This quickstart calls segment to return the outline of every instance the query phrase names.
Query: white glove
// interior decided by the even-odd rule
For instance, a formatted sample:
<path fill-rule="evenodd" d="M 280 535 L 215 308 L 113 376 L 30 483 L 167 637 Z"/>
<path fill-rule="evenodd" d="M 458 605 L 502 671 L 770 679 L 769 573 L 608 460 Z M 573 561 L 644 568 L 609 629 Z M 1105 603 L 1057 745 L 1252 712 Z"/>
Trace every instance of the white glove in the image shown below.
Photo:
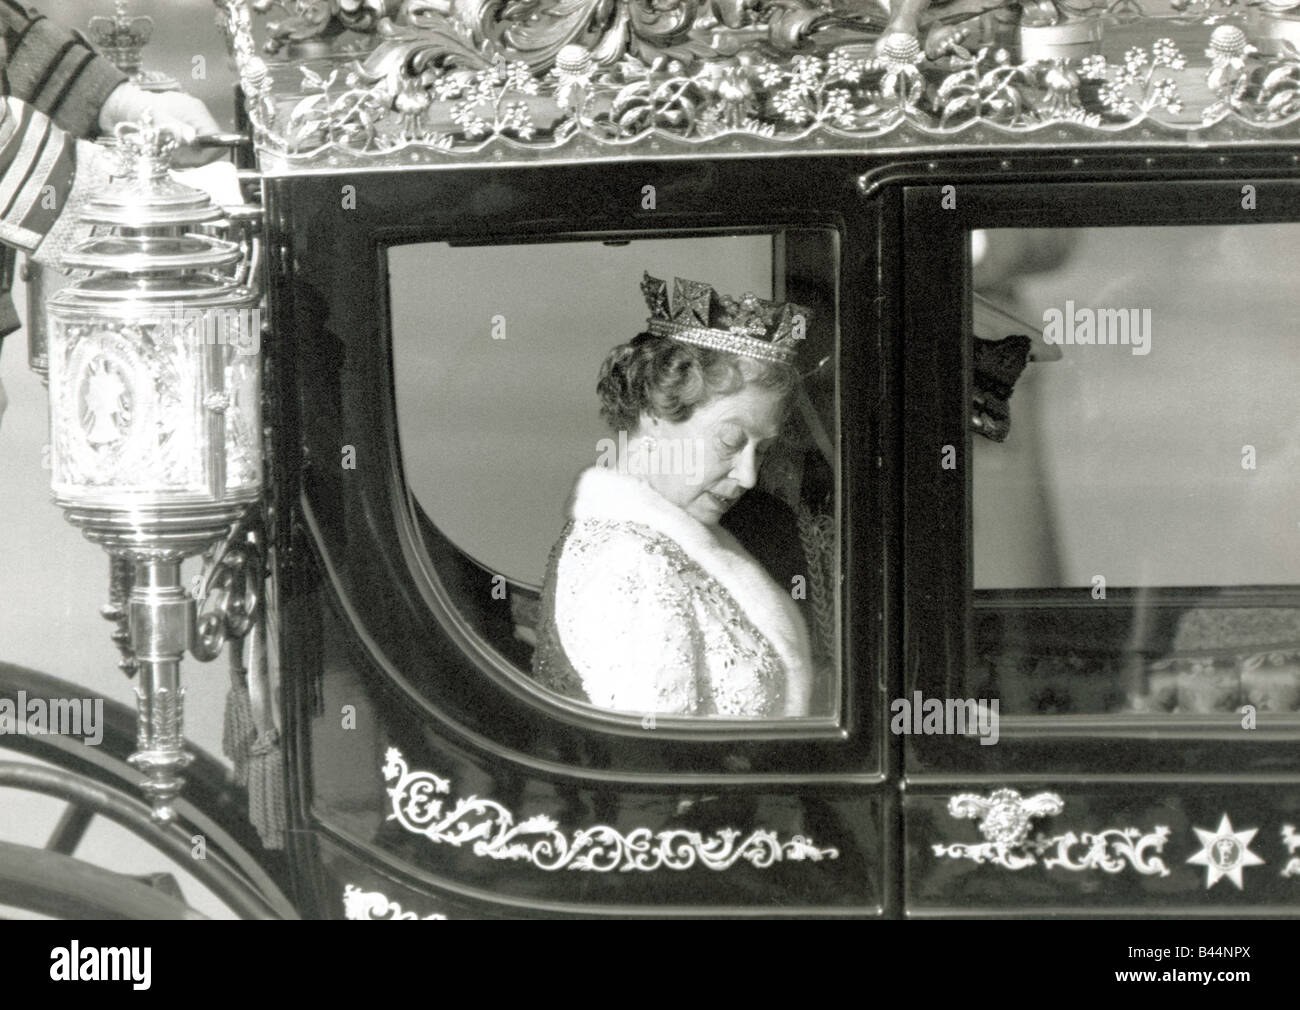
<path fill-rule="evenodd" d="M 151 116 L 156 126 L 169 128 L 183 145 L 175 154 L 175 163 L 182 167 L 200 166 L 215 161 L 226 153 L 220 148 L 197 148 L 191 145 L 197 136 L 220 132 L 220 127 L 202 101 L 182 92 L 147 92 L 128 81 L 117 87 L 109 96 L 100 111 L 99 124 L 102 131 L 110 136 L 118 123 L 139 121 L 146 112 Z"/>

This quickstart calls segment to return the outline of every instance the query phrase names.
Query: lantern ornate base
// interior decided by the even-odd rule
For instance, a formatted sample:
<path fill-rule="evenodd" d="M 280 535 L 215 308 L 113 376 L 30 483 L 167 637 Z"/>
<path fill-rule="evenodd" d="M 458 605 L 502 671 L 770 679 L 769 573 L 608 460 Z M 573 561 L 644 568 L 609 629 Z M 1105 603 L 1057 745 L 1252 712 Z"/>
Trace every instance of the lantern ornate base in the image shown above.
<path fill-rule="evenodd" d="M 201 552 L 226 537 L 230 529 L 246 510 L 251 501 L 206 502 L 193 504 L 154 504 L 134 507 L 128 502 L 87 505 L 81 501 L 71 501 L 56 495 L 54 502 L 63 509 L 67 520 L 80 528 L 87 539 L 102 546 L 112 554 L 138 561 L 149 559 L 178 561 Z"/>
<path fill-rule="evenodd" d="M 181 773 L 194 759 L 184 748 L 183 707 L 184 689 L 181 684 L 181 660 L 196 642 L 196 603 L 182 583 L 181 562 L 229 538 L 248 508 L 248 503 L 232 502 L 138 507 L 88 505 L 57 499 L 69 521 L 81 528 L 86 538 L 104 547 L 113 556 L 115 566 L 131 564 L 134 573 L 124 607 L 129 637 L 129 652 L 136 668 L 137 750 L 128 760 L 145 775 L 140 787 L 150 802 L 155 820 L 165 822 L 175 819 L 173 802 L 185 784 Z"/>
<path fill-rule="evenodd" d="M 180 677 L 180 662 L 188 647 L 194 624 L 194 604 L 181 583 L 181 560 L 136 559 L 134 584 L 128 599 L 128 618 L 131 644 L 137 664 L 137 750 L 128 760 L 146 776 L 142 788 L 151 803 L 155 820 L 168 821 L 175 818 L 171 804 L 185 783 L 180 773 L 193 759 L 184 749 L 183 708 L 184 691 Z"/>
<path fill-rule="evenodd" d="M 127 603 L 134 577 L 134 566 L 128 558 L 110 556 L 110 579 L 109 602 L 100 608 L 101 617 L 113 624 L 112 641 L 119 651 L 120 657 L 118 668 L 129 678 L 134 678 L 136 671 L 136 661 L 131 649 L 127 610 Z"/>
<path fill-rule="evenodd" d="M 139 787 L 150 803 L 153 820 L 164 824 L 175 820 L 175 810 L 171 803 L 182 790 L 185 780 L 180 774 L 193 760 L 193 755 L 183 750 L 177 751 L 137 751 L 128 758 L 129 763 L 146 775 Z"/>

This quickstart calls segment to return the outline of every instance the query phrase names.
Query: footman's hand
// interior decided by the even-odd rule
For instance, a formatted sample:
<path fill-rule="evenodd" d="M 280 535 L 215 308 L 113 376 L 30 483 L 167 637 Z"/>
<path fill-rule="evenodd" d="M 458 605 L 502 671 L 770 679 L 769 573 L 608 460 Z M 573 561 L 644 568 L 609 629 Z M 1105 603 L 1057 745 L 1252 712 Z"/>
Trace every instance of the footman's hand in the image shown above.
<path fill-rule="evenodd" d="M 219 147 L 199 147 L 194 143 L 197 137 L 220 133 L 220 127 L 201 100 L 180 92 L 150 93 L 127 81 L 111 93 L 100 112 L 100 129 L 109 134 L 119 122 L 138 122 L 147 112 L 157 126 L 167 128 L 175 134 L 181 146 L 173 157 L 176 167 L 195 167 L 212 162 L 222 157 L 225 152 Z"/>

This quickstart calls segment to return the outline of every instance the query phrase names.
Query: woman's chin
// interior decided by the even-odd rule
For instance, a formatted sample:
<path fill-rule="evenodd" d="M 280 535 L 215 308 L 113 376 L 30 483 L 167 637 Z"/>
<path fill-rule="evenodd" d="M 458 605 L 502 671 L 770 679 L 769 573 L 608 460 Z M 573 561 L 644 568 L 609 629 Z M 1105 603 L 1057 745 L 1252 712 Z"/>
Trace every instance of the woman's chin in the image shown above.
<path fill-rule="evenodd" d="M 719 525 L 722 517 L 727 510 L 727 506 L 718 503 L 709 496 L 705 495 L 695 500 L 686 510 L 691 516 L 706 525 Z"/>

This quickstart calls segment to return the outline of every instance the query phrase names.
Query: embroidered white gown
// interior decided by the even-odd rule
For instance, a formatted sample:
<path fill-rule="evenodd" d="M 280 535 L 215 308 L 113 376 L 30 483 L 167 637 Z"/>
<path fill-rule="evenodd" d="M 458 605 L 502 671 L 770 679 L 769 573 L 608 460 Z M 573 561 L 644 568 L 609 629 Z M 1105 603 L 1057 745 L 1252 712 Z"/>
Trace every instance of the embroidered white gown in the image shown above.
<path fill-rule="evenodd" d="M 571 501 L 569 522 L 551 554 L 541 600 L 541 616 L 533 665 L 535 678 L 550 689 L 606 709 L 632 712 L 755 718 L 808 714 L 812 667 L 806 629 L 790 593 L 782 590 L 725 529 L 700 523 L 638 478 L 595 466 L 580 475 Z"/>

